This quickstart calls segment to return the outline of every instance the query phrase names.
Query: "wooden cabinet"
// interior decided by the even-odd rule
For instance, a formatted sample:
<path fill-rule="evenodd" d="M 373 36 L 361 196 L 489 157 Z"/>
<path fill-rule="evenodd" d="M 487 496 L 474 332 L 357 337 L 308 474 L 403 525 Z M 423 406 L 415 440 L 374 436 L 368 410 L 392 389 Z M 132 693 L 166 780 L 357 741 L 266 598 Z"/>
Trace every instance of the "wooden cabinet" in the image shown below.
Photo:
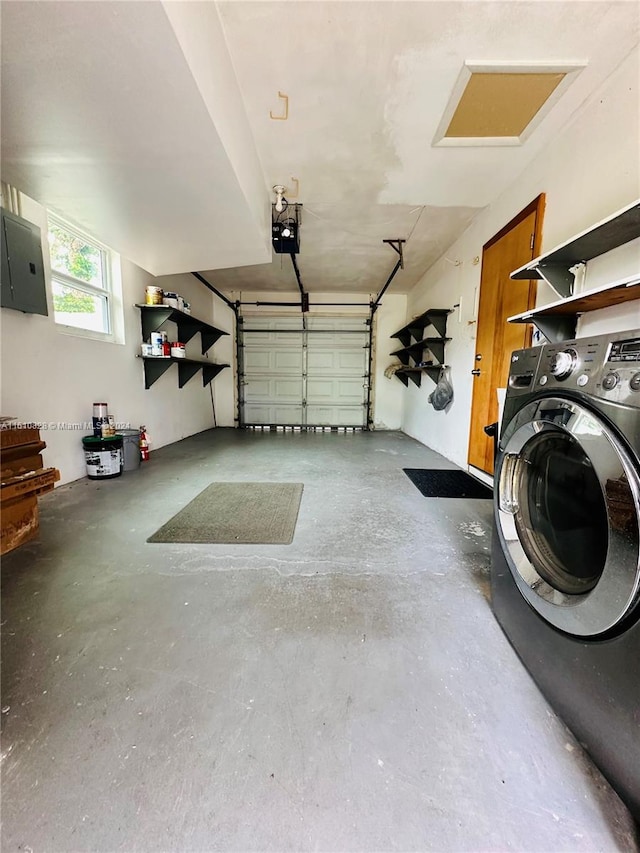
<path fill-rule="evenodd" d="M 36 536 L 39 529 L 39 521 L 37 501 L 38 496 L 52 490 L 61 476 L 56 468 L 43 468 L 41 452 L 47 445 L 40 439 L 39 429 L 32 427 L 14 428 L 9 424 L 0 430 L 0 454 L 2 473 L 0 488 L 1 527 L 0 538 L 0 555 L 8 553 Z"/>

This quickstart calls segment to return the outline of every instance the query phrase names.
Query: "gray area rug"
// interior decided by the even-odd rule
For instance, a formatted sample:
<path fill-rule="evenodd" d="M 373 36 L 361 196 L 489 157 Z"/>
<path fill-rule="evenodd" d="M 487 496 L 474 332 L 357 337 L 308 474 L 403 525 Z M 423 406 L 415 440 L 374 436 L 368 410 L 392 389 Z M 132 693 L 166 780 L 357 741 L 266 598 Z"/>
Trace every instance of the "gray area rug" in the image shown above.
<path fill-rule="evenodd" d="M 302 483 L 262 483 L 235 482 L 231 483 L 214 483 L 209 486 L 146 540 L 151 543 L 265 544 L 290 544 L 293 539 L 303 488 Z"/>

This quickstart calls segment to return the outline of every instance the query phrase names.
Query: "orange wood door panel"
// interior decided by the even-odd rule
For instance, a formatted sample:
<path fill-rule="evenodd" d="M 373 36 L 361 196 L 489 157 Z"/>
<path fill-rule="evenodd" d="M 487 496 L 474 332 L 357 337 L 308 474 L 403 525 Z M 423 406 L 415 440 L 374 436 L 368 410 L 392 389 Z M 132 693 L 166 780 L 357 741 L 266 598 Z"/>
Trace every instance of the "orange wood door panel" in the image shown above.
<path fill-rule="evenodd" d="M 473 368 L 479 372 L 474 378 L 468 460 L 469 464 L 489 474 L 493 473 L 494 439 L 485 434 L 484 427 L 498 420 L 497 388 L 506 386 L 509 371 L 510 357 L 513 350 L 529 346 L 531 338 L 531 328 L 525 325 L 506 323 L 508 317 L 533 307 L 535 300 L 535 282 L 510 280 L 510 273 L 536 256 L 539 245 L 544 197 L 542 195 L 486 245 L 483 252 L 475 360 Z"/>

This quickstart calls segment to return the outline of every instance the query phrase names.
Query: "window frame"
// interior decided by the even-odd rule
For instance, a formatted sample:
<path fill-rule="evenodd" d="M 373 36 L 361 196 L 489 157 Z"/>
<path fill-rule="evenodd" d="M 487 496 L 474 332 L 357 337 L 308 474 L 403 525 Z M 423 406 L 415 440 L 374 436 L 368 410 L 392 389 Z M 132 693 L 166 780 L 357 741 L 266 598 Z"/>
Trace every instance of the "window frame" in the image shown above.
<path fill-rule="evenodd" d="M 118 343 L 115 329 L 114 306 L 117 297 L 114 288 L 114 266 L 117 256 L 110 248 L 86 232 L 54 213 L 47 211 L 47 242 L 49 258 L 52 303 L 54 298 L 53 287 L 55 282 L 82 292 L 105 300 L 108 331 L 100 331 L 84 327 L 69 325 L 59 321 L 56 317 L 55 303 L 52 305 L 55 325 L 60 333 L 108 342 Z M 52 225 L 56 226 L 67 233 L 99 251 L 101 259 L 101 278 L 103 287 L 92 284 L 55 268 L 53 262 L 49 239 L 50 230 Z"/>

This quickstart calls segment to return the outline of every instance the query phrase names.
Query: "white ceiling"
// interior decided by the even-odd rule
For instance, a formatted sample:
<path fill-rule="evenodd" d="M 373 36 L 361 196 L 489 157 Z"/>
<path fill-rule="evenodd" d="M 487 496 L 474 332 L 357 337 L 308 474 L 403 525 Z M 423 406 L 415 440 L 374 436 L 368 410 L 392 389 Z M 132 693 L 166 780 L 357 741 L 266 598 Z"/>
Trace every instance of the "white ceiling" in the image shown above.
<path fill-rule="evenodd" d="M 638 3 L 525 0 L 330 2 L 156 2 L 3 2 L 2 154 L 4 179 L 75 221 L 157 275 L 198 269 L 223 291 L 297 290 L 290 259 L 269 253 L 269 209 L 272 185 L 299 186 L 297 201 L 303 203 L 299 268 L 308 291 L 377 293 L 398 258 L 382 239 L 405 237 L 405 267 L 393 281 L 393 292 L 407 292 L 483 208 L 507 188 L 638 43 Z M 586 64 L 581 72 L 522 146 L 509 148 L 433 148 L 432 140 L 465 61 Z M 288 121 L 271 120 L 283 110 L 278 90 L 289 95 Z"/>

